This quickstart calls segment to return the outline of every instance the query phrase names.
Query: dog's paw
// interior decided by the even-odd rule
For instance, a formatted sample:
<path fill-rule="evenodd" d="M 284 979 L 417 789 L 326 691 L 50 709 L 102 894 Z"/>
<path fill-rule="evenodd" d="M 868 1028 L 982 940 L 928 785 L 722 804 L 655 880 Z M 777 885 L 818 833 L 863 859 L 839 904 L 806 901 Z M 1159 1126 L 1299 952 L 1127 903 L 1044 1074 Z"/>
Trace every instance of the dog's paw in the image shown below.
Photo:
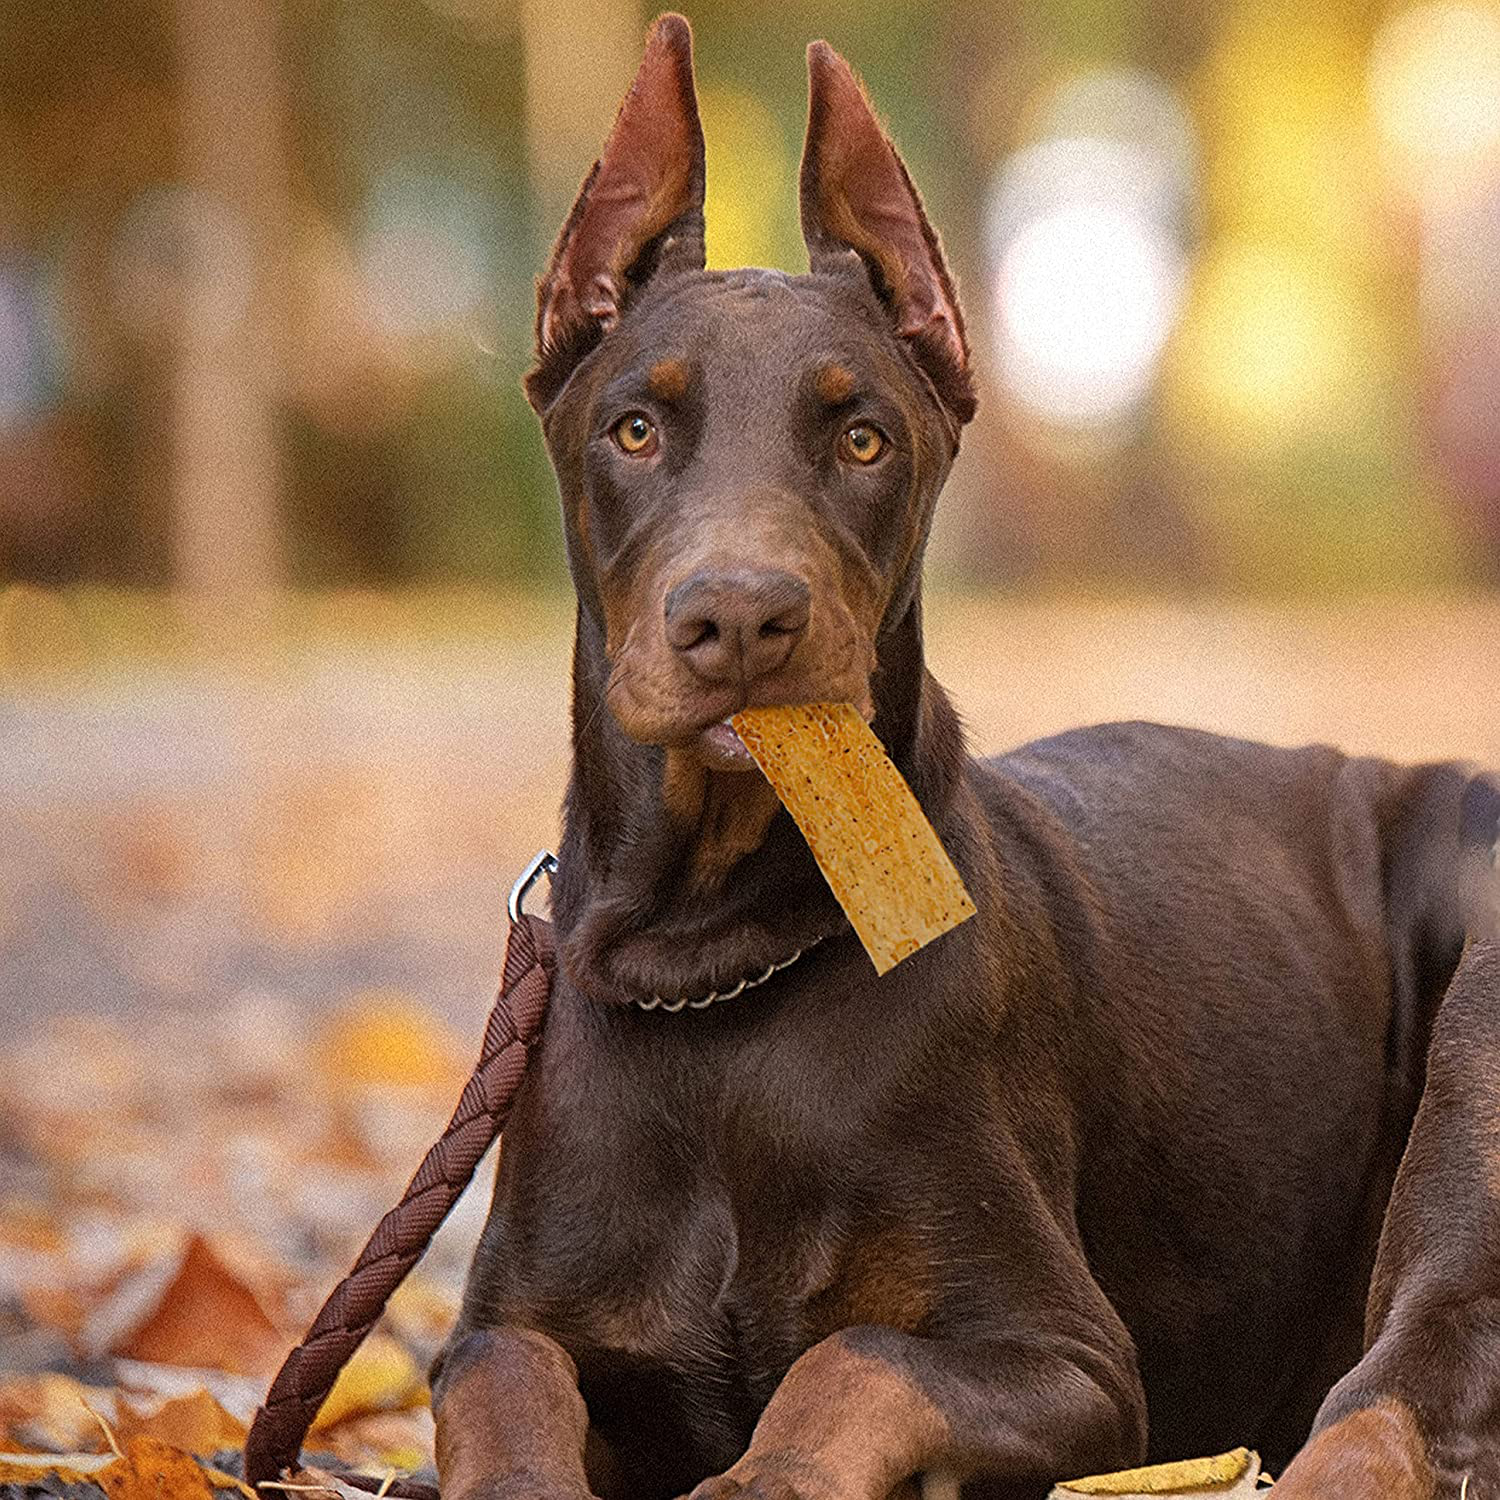
<path fill-rule="evenodd" d="M 817 1464 L 793 1455 L 776 1455 L 760 1459 L 748 1455 L 729 1470 L 701 1482 L 684 1500 L 848 1500 L 833 1474 Z"/>

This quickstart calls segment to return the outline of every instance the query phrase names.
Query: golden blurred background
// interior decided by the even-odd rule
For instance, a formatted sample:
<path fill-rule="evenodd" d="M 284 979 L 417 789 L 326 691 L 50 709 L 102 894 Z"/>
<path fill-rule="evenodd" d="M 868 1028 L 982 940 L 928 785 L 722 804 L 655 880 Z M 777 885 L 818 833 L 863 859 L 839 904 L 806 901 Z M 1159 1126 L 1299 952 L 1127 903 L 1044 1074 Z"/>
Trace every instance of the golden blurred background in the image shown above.
<path fill-rule="evenodd" d="M 518 379 L 529 363 L 534 279 L 636 65 L 650 10 L 615 0 L 0 0 L 0 1024 L 44 1013 L 217 1005 L 268 992 L 299 1006 L 390 987 L 467 1018 L 490 985 L 507 878 L 554 831 L 566 766 L 568 601 L 553 482 Z M 1158 716 L 1280 740 L 1318 738 L 1394 754 L 1500 755 L 1492 722 L 1500 665 L 1500 3 L 1490 0 L 794 0 L 706 0 L 691 6 L 709 158 L 709 261 L 803 266 L 795 204 L 808 38 L 825 35 L 861 69 L 943 232 L 969 311 L 983 398 L 943 502 L 931 555 L 933 656 L 983 747 L 1109 715 Z"/>
<path fill-rule="evenodd" d="M 1013 589 L 1319 594 L 1464 587 L 1493 583 L 1500 565 L 1500 11 L 1490 0 L 1328 0 L 707 0 L 691 7 L 708 144 L 710 263 L 803 266 L 794 213 L 807 39 L 824 34 L 862 70 L 947 239 L 977 343 L 984 401 L 947 500 L 933 562 L 944 580 Z M 618 0 L 2 0 L 0 63 L 0 578 L 50 585 L 176 586 L 211 598 L 283 588 L 559 581 L 557 526 L 550 478 L 516 379 L 528 360 L 533 279 L 634 68 L 650 11 Z"/>

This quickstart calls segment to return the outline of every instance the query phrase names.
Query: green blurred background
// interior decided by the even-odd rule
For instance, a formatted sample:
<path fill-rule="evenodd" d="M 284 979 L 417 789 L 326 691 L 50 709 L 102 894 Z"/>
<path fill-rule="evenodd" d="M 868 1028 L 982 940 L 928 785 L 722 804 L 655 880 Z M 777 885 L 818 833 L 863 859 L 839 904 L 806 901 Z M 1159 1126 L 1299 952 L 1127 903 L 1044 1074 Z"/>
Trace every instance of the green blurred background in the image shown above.
<path fill-rule="evenodd" d="M 710 263 L 803 267 L 793 192 L 805 105 L 804 42 L 825 35 L 861 69 L 946 238 L 977 346 L 984 402 L 945 503 L 933 560 L 939 578 L 1005 590 L 1178 591 L 1296 595 L 1484 587 L 1500 573 L 1500 12 L 1482 1 L 1255 0 L 704 0 L 690 6 L 708 142 Z M 617 0 L 0 0 L 0 581 L 179 587 L 212 600 L 277 588 L 559 582 L 555 492 L 517 379 L 528 361 L 533 279 L 632 73 L 651 10 Z"/>

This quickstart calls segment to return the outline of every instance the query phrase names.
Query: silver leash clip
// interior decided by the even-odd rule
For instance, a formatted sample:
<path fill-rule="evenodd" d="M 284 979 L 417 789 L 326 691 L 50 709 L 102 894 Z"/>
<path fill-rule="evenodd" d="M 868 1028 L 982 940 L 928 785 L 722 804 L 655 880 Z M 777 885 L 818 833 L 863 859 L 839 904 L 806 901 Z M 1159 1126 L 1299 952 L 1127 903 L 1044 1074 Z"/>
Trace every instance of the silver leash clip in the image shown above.
<path fill-rule="evenodd" d="M 512 924 L 518 923 L 523 915 L 525 899 L 532 888 L 544 875 L 550 880 L 558 868 L 557 858 L 548 849 L 541 849 L 531 860 L 511 888 L 507 905 L 509 919 Z"/>

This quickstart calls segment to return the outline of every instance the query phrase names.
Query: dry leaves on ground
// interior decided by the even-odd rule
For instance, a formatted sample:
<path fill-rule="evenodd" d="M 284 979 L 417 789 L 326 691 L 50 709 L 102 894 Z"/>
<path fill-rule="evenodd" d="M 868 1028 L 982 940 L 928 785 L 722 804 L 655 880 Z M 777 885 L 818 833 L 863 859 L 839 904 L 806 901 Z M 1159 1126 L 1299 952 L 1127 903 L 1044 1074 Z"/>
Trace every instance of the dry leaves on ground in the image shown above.
<path fill-rule="evenodd" d="M 303 1026 L 288 1008 L 248 995 L 213 1017 L 159 1016 L 134 1028 L 93 1019 L 65 1018 L 38 1029 L 10 1060 L 0 1141 L 0 1497 L 45 1495 L 114 1500 L 201 1500 L 218 1488 L 237 1486 L 238 1451 L 271 1375 L 441 1128 L 468 1072 L 467 1049 L 412 1001 L 384 992 Z M 464 1261 L 478 1227 L 470 1220 L 398 1293 L 385 1319 L 351 1361 L 319 1416 L 307 1448 L 327 1463 L 405 1473 L 430 1467 L 433 1441 L 424 1370 L 455 1316 Z"/>

